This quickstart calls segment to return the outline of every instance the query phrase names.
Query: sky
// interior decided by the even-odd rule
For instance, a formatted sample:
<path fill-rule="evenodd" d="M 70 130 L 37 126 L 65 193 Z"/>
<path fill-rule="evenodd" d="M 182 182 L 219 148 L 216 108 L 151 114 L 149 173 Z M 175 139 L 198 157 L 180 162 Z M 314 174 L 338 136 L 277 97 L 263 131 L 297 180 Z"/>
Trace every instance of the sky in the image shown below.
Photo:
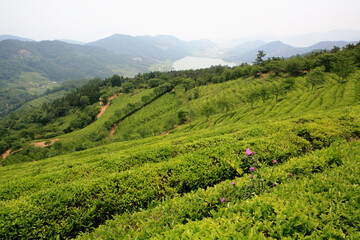
<path fill-rule="evenodd" d="M 230 0 L 0 0 L 0 35 L 6 34 L 29 38 L 37 41 L 42 40 L 69 39 L 84 42 L 89 42 L 104 38 L 117 33 L 136 36 L 165 34 L 175 36 L 183 40 L 212 39 L 230 39 L 264 35 L 283 36 L 320 32 L 325 32 L 337 29 L 360 30 L 360 0 Z"/>

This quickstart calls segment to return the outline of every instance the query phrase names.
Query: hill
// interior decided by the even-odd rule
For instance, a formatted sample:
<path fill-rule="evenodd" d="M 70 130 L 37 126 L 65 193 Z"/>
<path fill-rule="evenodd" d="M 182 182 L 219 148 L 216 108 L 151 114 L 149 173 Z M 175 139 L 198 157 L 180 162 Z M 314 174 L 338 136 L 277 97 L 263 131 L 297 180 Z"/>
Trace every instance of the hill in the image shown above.
<path fill-rule="evenodd" d="M 233 68 L 218 66 L 207 69 L 163 73 L 155 72 L 140 74 L 130 80 L 116 76 L 103 80 L 95 79 L 54 102 L 18 115 L 14 113 L 0 123 L 0 143 L 11 143 L 13 154 L 3 160 L 0 172 L 0 237 L 6 239 L 55 238 L 100 239 L 211 239 L 322 238 L 357 239 L 360 235 L 359 219 L 360 147 L 360 71 L 358 67 L 360 44 L 349 46 L 336 52 L 311 54 L 287 60 L 274 59 L 255 65 L 244 65 Z M 110 103 L 102 116 L 76 128 L 74 125 L 99 112 L 99 95 L 104 102 L 111 97 Z M 58 132 L 47 138 L 44 149 L 36 146 L 43 131 L 55 128 Z M 70 122 L 74 129 L 66 133 L 60 132 Z M 347 72 L 339 71 L 341 65 Z M 293 71 L 294 66 L 299 67 L 298 71 Z"/>
<path fill-rule="evenodd" d="M 35 41 L 31 39 L 30 39 L 17 36 L 11 35 L 0 35 L 0 41 L 7 40 L 11 40 L 9 39 L 13 40 L 26 41 Z"/>
<path fill-rule="evenodd" d="M 85 46 L 70 44 L 59 41 L 25 42 L 14 40 L 4 40 L 0 42 L 0 87 L 12 87 L 16 86 L 30 88 L 34 87 L 38 84 L 48 83 L 53 81 L 62 82 L 68 80 L 110 76 L 115 73 L 126 75 L 130 73 L 134 74 L 139 72 L 146 71 L 151 63 L 146 61 L 140 62 L 124 56 L 113 54 L 103 49 L 92 46 Z"/>
<path fill-rule="evenodd" d="M 114 52 L 136 58 L 150 58 L 163 61 L 168 60 L 176 60 L 191 54 L 191 52 L 186 42 L 180 40 L 174 37 L 170 36 L 162 35 L 154 36 L 134 36 L 118 34 L 115 34 L 111 36 L 103 39 L 98 40 L 94 42 L 87 43 L 87 45 L 101 47 Z"/>
<path fill-rule="evenodd" d="M 316 43 L 326 41 L 345 41 L 349 42 L 358 41 L 360 40 L 360 31 L 349 30 L 341 29 L 336 29 L 338 30 L 333 30 L 328 32 L 318 33 L 301 34 L 301 35 L 286 36 L 279 38 L 282 41 L 288 44 L 299 47 L 304 47 L 316 44 Z"/>
<path fill-rule="evenodd" d="M 288 58 L 292 56 L 305 54 L 313 51 L 322 50 L 331 50 L 335 46 L 341 48 L 349 44 L 353 44 L 356 42 L 334 41 L 324 41 L 308 47 L 294 47 L 284 43 L 280 41 L 275 41 L 267 43 L 261 45 L 261 41 L 257 41 L 251 42 L 237 47 L 228 51 L 225 55 L 224 59 L 228 61 L 236 62 L 237 63 L 246 62 L 250 63 L 254 61 L 259 49 L 265 52 L 267 57 L 281 57 Z"/>
<path fill-rule="evenodd" d="M 59 41 L 44 41 L 38 42 L 32 41 L 4 40 L 0 42 L 0 90 L 3 94 L 0 95 L 0 115 L 8 113 L 17 108 L 27 101 L 36 98 L 36 94 L 42 94 L 47 90 L 58 86 L 65 81 L 74 80 L 86 79 L 98 77 L 102 78 L 111 76 L 116 73 L 120 75 L 131 76 L 143 72 L 149 71 L 149 67 L 156 62 L 145 58 L 140 61 L 137 59 L 112 53 L 104 49 L 93 46 L 84 46 L 66 43 Z"/>

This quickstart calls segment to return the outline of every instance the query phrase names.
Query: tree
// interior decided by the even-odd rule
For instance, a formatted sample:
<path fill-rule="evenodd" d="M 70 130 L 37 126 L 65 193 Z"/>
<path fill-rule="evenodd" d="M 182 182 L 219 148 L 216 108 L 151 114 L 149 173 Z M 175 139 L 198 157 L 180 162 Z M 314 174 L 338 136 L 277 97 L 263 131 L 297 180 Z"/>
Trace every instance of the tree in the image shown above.
<path fill-rule="evenodd" d="M 280 73 L 285 71 L 285 62 L 283 58 L 275 58 L 273 57 L 267 64 L 267 66 L 268 70 L 273 72 L 274 74 L 274 76 L 280 76 Z"/>
<path fill-rule="evenodd" d="M 250 90 L 247 94 L 246 99 L 247 99 L 247 103 L 248 101 L 251 105 L 251 108 L 253 108 L 253 104 L 259 99 L 259 95 L 258 91 L 254 90 Z"/>
<path fill-rule="evenodd" d="M 195 81 L 191 78 L 185 78 L 187 79 L 182 79 L 181 84 L 184 88 L 186 92 L 187 91 L 195 87 Z"/>
<path fill-rule="evenodd" d="M 350 74 L 355 72 L 355 66 L 354 61 L 350 55 L 348 53 L 344 52 L 339 52 L 336 57 L 335 61 L 331 63 L 331 71 L 338 75 L 338 83 L 343 82 Z"/>
<path fill-rule="evenodd" d="M 336 52 L 340 51 L 340 47 L 334 46 L 333 47 L 330 52 L 331 53 L 338 53 Z"/>
<path fill-rule="evenodd" d="M 183 110 L 179 110 L 177 116 L 178 114 L 179 124 L 182 124 L 186 122 L 186 119 L 188 112 L 187 112 Z"/>
<path fill-rule="evenodd" d="M 261 98 L 264 104 L 269 98 L 270 96 L 270 93 L 268 87 L 264 86 L 261 86 L 259 92 L 260 93 L 258 93 Z"/>
<path fill-rule="evenodd" d="M 132 81 L 128 81 L 126 82 L 122 85 L 124 93 L 128 93 L 132 92 L 135 87 L 135 85 Z"/>
<path fill-rule="evenodd" d="M 296 57 L 291 59 L 286 62 L 286 69 L 289 73 L 290 75 L 294 76 L 298 76 L 302 73 L 303 63 L 302 59 L 300 57 Z"/>
<path fill-rule="evenodd" d="M 282 95 L 283 94 L 285 90 L 284 91 L 284 87 L 283 85 L 276 82 L 272 82 L 272 84 L 271 93 L 275 95 L 275 101 L 279 101 L 278 100 L 279 95 Z"/>
<path fill-rule="evenodd" d="M 123 78 L 116 74 L 114 74 L 110 80 L 111 81 L 111 85 L 114 86 L 121 86 L 124 80 Z"/>
<path fill-rule="evenodd" d="M 292 90 L 293 90 L 295 85 L 295 81 L 294 78 L 288 78 L 284 79 L 281 83 L 281 87 L 284 89 L 283 93 L 286 94 Z"/>
<path fill-rule="evenodd" d="M 223 112 L 224 110 L 226 114 L 230 109 L 234 108 L 233 107 L 233 104 L 230 99 L 224 96 L 222 96 L 216 103 L 218 106 L 222 111 Z"/>
<path fill-rule="evenodd" d="M 149 95 L 145 95 L 141 97 L 141 101 L 146 104 L 146 103 L 150 102 L 151 98 Z"/>
<path fill-rule="evenodd" d="M 335 54 L 325 53 L 323 53 L 317 57 L 315 65 L 318 66 L 325 66 L 325 72 L 330 72 L 332 62 L 336 61 L 335 60 Z"/>
<path fill-rule="evenodd" d="M 215 113 L 215 109 L 213 105 L 214 104 L 212 104 L 208 102 L 204 104 L 201 109 L 201 114 L 207 117 L 208 119 L 209 117 L 210 116 Z"/>
<path fill-rule="evenodd" d="M 188 119 L 191 127 L 192 120 L 195 118 L 195 114 L 194 110 L 190 109 L 188 112 Z"/>
<path fill-rule="evenodd" d="M 264 51 L 260 50 L 258 50 L 257 56 L 254 63 L 256 65 L 262 65 L 264 61 L 263 59 L 266 55 L 266 53 Z"/>
<path fill-rule="evenodd" d="M 325 83 L 325 75 L 324 70 L 325 72 L 325 66 L 320 66 L 322 67 L 317 67 L 309 72 L 306 77 L 306 80 L 310 85 L 311 83 L 312 89 L 317 85 L 321 85 Z"/>

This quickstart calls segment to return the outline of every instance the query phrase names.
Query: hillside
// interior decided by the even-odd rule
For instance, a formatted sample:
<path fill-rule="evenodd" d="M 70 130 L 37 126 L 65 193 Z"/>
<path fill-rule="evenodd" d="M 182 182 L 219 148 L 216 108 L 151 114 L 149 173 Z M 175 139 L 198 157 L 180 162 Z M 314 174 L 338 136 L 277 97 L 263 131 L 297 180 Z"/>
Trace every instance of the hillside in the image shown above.
<path fill-rule="evenodd" d="M 0 44 L 0 116 L 11 112 L 26 102 L 38 97 L 47 90 L 59 87 L 61 83 L 71 80 L 80 80 L 98 77 L 100 78 L 109 77 L 116 73 L 125 76 L 132 76 L 141 72 L 145 72 L 149 71 L 150 66 L 157 62 L 157 61 L 144 58 L 140 61 L 123 55 L 116 54 L 101 48 L 93 46 L 86 46 L 71 44 L 59 41 L 45 41 L 37 42 L 33 41 L 3 40 Z"/>
<path fill-rule="evenodd" d="M 67 80 L 81 79 L 110 76 L 115 73 L 126 75 L 130 73 L 135 74 L 139 72 L 146 71 L 151 64 L 144 59 L 142 63 L 127 57 L 113 54 L 103 49 L 91 46 L 84 46 L 66 43 L 59 41 L 28 42 L 13 40 L 4 40 L 0 42 L 0 87 L 23 87 L 30 89 L 37 87 L 38 84 L 47 84 L 54 81 L 59 82 L 63 82 Z"/>
<path fill-rule="evenodd" d="M 1 162 L 0 177 L 0 238 L 7 239 L 53 238 L 102 239 L 289 239 L 357 239 L 360 235 L 359 217 L 360 209 L 360 147 L 360 71 L 358 67 L 360 44 L 342 49 L 338 52 L 313 54 L 284 61 L 275 59 L 256 65 L 245 65 L 232 68 L 218 66 L 207 69 L 163 73 L 155 72 L 142 74 L 130 79 L 115 76 L 102 80 L 93 80 L 48 106 L 33 109 L 22 116 L 14 114 L 1 123 L 1 142 L 9 143 L 15 152 Z M 99 95 L 104 101 L 111 98 L 107 109 L 101 117 L 66 133 L 60 131 L 76 117 L 96 116 L 99 111 Z M 49 146 L 44 148 L 34 146 L 45 129 L 49 130 L 57 126 L 56 133 L 47 139 Z M 340 65 L 347 69 L 347 74 L 337 69 Z M 49 120 L 48 125 L 37 121 Z M 63 115 L 55 117 L 61 110 Z M 293 71 L 294 66 L 300 71 Z"/>

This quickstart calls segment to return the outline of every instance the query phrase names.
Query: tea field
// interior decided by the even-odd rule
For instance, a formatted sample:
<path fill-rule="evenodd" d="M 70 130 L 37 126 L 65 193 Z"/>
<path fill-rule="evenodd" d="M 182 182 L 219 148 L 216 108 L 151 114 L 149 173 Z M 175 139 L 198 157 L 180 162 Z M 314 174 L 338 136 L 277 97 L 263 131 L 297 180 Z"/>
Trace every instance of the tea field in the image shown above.
<path fill-rule="evenodd" d="M 312 87 L 306 71 L 298 76 L 263 74 L 259 77 L 249 76 L 237 77 L 231 80 L 209 84 L 201 84 L 188 89 L 181 83 L 159 92 L 146 87 L 127 93 L 123 92 L 113 99 L 104 114 L 98 119 L 81 129 L 57 136 L 60 140 L 46 148 L 27 147 L 3 160 L 0 169 L 0 239 L 356 239 L 360 237 L 360 73 L 358 69 L 343 81 L 338 81 L 336 73 L 326 71 L 323 76 L 326 82 Z M 119 88 L 108 88 L 109 97 Z M 64 116 L 63 124 L 75 115 Z"/>

